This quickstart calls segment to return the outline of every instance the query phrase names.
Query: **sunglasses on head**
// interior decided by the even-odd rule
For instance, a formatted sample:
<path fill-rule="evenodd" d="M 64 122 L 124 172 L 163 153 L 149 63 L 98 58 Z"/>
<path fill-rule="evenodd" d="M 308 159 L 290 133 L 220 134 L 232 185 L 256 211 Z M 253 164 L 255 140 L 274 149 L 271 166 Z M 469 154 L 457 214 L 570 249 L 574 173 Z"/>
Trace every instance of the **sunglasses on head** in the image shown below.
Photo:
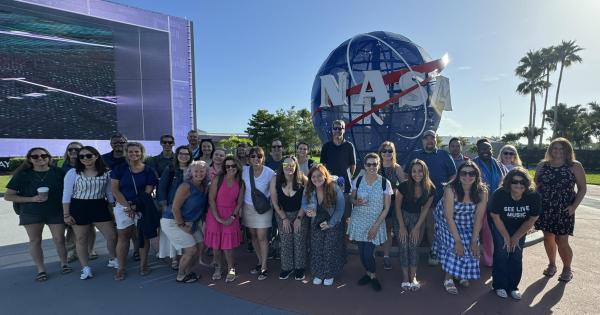
<path fill-rule="evenodd" d="M 80 148 L 68 148 L 68 150 L 67 148 L 68 152 L 77 152 L 81 150 Z"/>
<path fill-rule="evenodd" d="M 391 153 L 389 154 L 393 153 L 393 150 L 389 149 L 387 150 L 383 150 L 381 151 L 382 155 L 384 153 Z"/>
<path fill-rule="evenodd" d="M 80 154 L 79 157 L 80 160 L 87 159 L 91 159 L 95 156 L 93 154 L 89 153 L 87 154 Z"/>
<path fill-rule="evenodd" d="M 378 165 L 378 163 L 365 163 L 365 166 L 368 167 L 377 167 Z"/>
<path fill-rule="evenodd" d="M 250 158 L 257 158 L 262 159 L 263 157 L 263 155 L 257 154 L 259 155 L 255 154 L 250 155 Z"/>
<path fill-rule="evenodd" d="M 478 174 L 474 171 L 461 171 L 460 174 L 460 176 L 465 176 L 474 177 Z"/>
<path fill-rule="evenodd" d="M 503 155 L 512 155 L 510 156 L 515 155 L 515 152 L 509 151 L 505 151 L 504 150 Z"/>
<path fill-rule="evenodd" d="M 521 185 L 526 186 L 527 182 L 524 180 L 513 180 L 512 179 L 511 184 L 517 185 Z"/>
<path fill-rule="evenodd" d="M 237 169 L 236 165 L 234 164 L 225 164 L 225 169 Z"/>
<path fill-rule="evenodd" d="M 30 158 L 34 160 L 41 159 L 39 158 L 44 159 L 48 159 L 50 156 L 47 154 L 36 155 L 38 154 L 32 154 L 31 156 L 30 154 Z"/>

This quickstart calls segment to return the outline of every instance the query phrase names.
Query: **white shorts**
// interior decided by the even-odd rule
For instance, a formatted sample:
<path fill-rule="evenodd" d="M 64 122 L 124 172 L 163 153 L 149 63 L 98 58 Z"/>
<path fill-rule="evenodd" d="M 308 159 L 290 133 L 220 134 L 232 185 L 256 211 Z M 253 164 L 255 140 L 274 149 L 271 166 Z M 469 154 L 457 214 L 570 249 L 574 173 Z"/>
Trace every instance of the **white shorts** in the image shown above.
<path fill-rule="evenodd" d="M 137 224 L 137 220 L 141 217 L 141 213 L 136 213 L 136 214 L 133 219 L 127 215 L 124 210 L 125 207 L 119 203 L 116 203 L 115 207 L 114 208 L 114 215 L 116 223 L 117 229 L 125 229 L 132 225 L 133 225 Z"/>
<path fill-rule="evenodd" d="M 251 204 L 244 203 L 242 215 L 242 219 L 243 225 L 249 228 L 270 228 L 272 225 L 273 210 L 272 208 L 263 214 L 259 214 L 255 209 L 253 205 Z"/>
<path fill-rule="evenodd" d="M 175 220 L 171 219 L 162 218 L 160 221 L 161 229 L 168 238 L 172 246 L 177 250 L 194 246 L 199 243 L 203 241 L 202 226 L 199 224 L 196 230 L 193 234 L 189 234 L 182 230 L 177 224 Z M 191 224 L 191 222 L 186 222 L 186 224 Z"/>

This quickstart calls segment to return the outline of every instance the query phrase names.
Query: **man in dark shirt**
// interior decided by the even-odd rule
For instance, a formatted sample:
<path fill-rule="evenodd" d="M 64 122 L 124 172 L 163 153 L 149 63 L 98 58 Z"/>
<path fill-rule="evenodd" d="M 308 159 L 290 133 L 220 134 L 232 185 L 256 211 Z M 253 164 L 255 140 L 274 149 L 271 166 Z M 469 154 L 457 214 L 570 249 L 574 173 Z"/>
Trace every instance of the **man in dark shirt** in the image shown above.
<path fill-rule="evenodd" d="M 271 147 L 270 154 L 265 163 L 266 166 L 270 168 L 277 173 L 280 165 L 281 165 L 283 158 L 283 147 L 282 142 L 278 139 L 274 139 L 272 142 Z"/>
<path fill-rule="evenodd" d="M 351 209 L 350 195 L 351 187 L 351 179 L 356 169 L 356 154 L 354 146 L 352 143 L 344 139 L 345 123 L 343 120 L 337 120 L 333 122 L 332 129 L 332 140 L 323 144 L 321 152 L 320 162 L 325 165 L 330 173 L 344 179 L 344 190 L 346 197 L 344 218 L 346 218 L 350 215 Z"/>
<path fill-rule="evenodd" d="M 458 167 L 462 165 L 466 160 L 469 160 L 469 157 L 463 155 L 462 152 L 462 143 L 460 139 L 456 137 L 452 137 L 454 138 L 451 138 L 448 144 L 448 150 L 455 164 L 455 166 L 458 170 Z"/>
<path fill-rule="evenodd" d="M 436 146 L 436 133 L 432 130 L 427 130 L 422 135 L 422 143 L 423 149 L 419 149 L 412 152 L 409 156 L 408 162 L 405 166 L 405 173 L 410 174 L 409 166 L 411 161 L 415 159 L 423 160 L 429 169 L 429 177 L 435 186 L 436 191 L 432 205 L 433 210 L 443 195 L 443 186 L 450 181 L 456 176 L 456 168 L 453 159 L 447 151 L 439 150 Z M 437 265 L 438 261 L 433 249 L 434 233 L 434 224 L 433 211 L 429 211 L 426 224 L 424 226 L 425 235 L 432 246 L 430 252 L 428 261 L 430 265 Z"/>
<path fill-rule="evenodd" d="M 163 135 L 160 139 L 160 144 L 163 149 L 161 153 L 148 159 L 146 163 L 155 169 L 157 173 L 157 177 L 160 178 L 164 170 L 167 166 L 172 164 L 174 156 L 173 147 L 175 143 L 173 135 Z"/>
<path fill-rule="evenodd" d="M 117 166 L 123 163 L 127 163 L 125 155 L 125 147 L 128 141 L 126 136 L 120 133 L 118 133 L 111 136 L 110 140 L 110 144 L 112 149 L 112 151 L 102 155 L 101 157 L 104 162 L 108 168 L 112 170 Z"/>

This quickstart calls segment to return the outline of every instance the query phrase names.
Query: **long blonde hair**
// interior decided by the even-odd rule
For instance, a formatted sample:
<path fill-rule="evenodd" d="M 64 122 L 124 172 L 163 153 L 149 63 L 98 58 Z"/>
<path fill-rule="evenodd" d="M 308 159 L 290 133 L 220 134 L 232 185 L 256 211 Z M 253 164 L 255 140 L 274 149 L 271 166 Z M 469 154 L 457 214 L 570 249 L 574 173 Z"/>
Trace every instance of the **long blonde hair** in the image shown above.
<path fill-rule="evenodd" d="M 522 162 L 520 158 L 519 154 L 516 148 L 512 145 L 506 144 L 508 145 L 504 145 L 500 150 L 497 158 L 502 164 L 502 156 L 504 152 L 509 150 L 515 153 L 513 163 L 512 161 L 512 165 L 517 166 L 522 166 Z"/>

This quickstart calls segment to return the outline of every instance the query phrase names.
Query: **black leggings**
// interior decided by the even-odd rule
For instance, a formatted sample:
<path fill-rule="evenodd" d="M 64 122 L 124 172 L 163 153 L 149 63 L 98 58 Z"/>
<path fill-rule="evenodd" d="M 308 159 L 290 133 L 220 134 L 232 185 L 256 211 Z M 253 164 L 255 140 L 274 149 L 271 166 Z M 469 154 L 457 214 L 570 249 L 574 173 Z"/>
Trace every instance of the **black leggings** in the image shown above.
<path fill-rule="evenodd" d="M 376 269 L 376 265 L 374 256 L 375 246 L 372 242 L 358 242 L 358 248 L 361 262 L 366 271 L 371 273 L 375 273 Z"/>

